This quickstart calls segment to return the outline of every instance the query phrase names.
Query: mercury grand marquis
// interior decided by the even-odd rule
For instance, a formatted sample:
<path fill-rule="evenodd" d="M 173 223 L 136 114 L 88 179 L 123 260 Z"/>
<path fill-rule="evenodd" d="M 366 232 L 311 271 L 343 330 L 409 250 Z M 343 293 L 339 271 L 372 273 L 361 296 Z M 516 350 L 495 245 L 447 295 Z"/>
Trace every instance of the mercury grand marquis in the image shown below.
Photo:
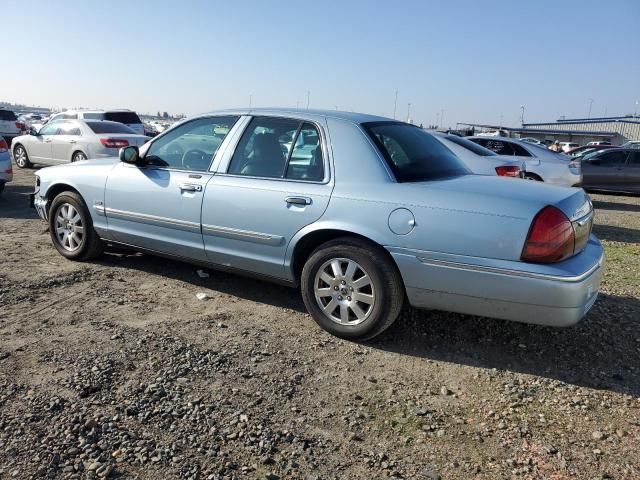
<path fill-rule="evenodd" d="M 33 203 L 40 216 L 48 221 L 53 246 L 67 259 L 85 261 L 97 257 L 106 245 L 117 245 L 215 268 L 254 275 L 300 288 L 306 307 L 319 326 L 340 337 L 361 340 L 377 336 L 396 320 L 404 304 L 536 324 L 567 326 L 578 322 L 595 303 L 603 269 L 603 248 L 591 232 L 594 211 L 589 197 L 582 189 L 470 174 L 460 159 L 430 134 L 416 126 L 376 116 L 333 111 L 270 109 L 236 110 L 209 113 L 182 122 L 140 147 L 121 148 L 118 158 L 88 160 L 38 170 Z"/>

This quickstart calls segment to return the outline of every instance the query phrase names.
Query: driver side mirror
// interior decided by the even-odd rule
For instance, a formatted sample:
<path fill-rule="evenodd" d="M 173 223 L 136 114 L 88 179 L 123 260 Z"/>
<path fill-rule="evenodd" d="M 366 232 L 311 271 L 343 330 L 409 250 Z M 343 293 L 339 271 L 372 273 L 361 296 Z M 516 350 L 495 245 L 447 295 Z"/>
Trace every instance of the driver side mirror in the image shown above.
<path fill-rule="evenodd" d="M 119 149 L 119 158 L 121 162 L 132 164 L 138 164 L 140 159 L 138 146 L 129 146 Z"/>
<path fill-rule="evenodd" d="M 38 134 L 38 132 L 35 127 L 31 126 L 30 126 L 28 130 L 28 134 L 33 136 L 37 136 Z"/>

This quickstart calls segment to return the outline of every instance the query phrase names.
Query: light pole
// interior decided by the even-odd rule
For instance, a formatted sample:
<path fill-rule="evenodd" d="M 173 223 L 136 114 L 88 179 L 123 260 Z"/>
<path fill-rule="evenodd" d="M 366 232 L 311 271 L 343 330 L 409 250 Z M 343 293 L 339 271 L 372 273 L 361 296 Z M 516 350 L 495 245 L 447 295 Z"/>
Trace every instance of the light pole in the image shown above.
<path fill-rule="evenodd" d="M 252 105 L 252 94 L 250 94 L 249 97 L 249 109 L 251 109 Z"/>
<path fill-rule="evenodd" d="M 396 117 L 397 104 L 398 96 L 398 92 L 396 89 L 395 94 L 394 108 L 393 113 L 393 118 L 395 121 Z"/>
<path fill-rule="evenodd" d="M 441 108 L 440 121 L 442 124 L 443 129 L 445 125 L 444 124 L 444 119 L 443 121 L 444 115 L 444 110 L 442 109 Z"/>
<path fill-rule="evenodd" d="M 306 107 L 308 111 L 309 108 L 310 100 L 310 91 L 308 91 L 307 94 L 307 103 Z"/>
<path fill-rule="evenodd" d="M 407 118 L 407 123 L 410 123 L 410 111 L 411 103 L 408 103 Z"/>
<path fill-rule="evenodd" d="M 592 107 L 594 101 L 593 98 L 590 98 L 589 109 L 588 115 L 588 119 L 590 119 L 591 115 Z"/>
<path fill-rule="evenodd" d="M 524 120 L 525 106 L 523 105 L 521 105 L 521 125 L 524 126 Z"/>

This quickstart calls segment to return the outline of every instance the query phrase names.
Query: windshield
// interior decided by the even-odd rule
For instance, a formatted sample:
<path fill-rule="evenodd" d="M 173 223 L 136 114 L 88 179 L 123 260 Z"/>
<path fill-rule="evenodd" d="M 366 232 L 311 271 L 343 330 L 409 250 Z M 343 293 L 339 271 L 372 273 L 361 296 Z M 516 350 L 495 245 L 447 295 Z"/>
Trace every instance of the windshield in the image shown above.
<path fill-rule="evenodd" d="M 143 123 L 135 112 L 124 111 L 126 112 L 105 112 L 104 116 L 105 120 L 106 120 L 128 124 L 139 124 Z"/>
<path fill-rule="evenodd" d="M 93 132 L 97 134 L 109 134 L 113 133 L 130 134 L 136 134 L 136 132 L 127 126 L 123 124 L 114 122 L 102 121 L 87 121 L 86 123 Z"/>
<path fill-rule="evenodd" d="M 480 156 L 497 156 L 497 154 L 491 150 L 464 138 L 454 135 L 447 135 L 442 137 Z"/>
<path fill-rule="evenodd" d="M 469 174 L 470 172 L 458 157 L 445 147 L 436 139 L 422 129 L 413 125 L 396 122 L 370 122 L 362 125 L 377 146 L 393 172 L 398 182 L 415 182 L 439 179 Z"/>

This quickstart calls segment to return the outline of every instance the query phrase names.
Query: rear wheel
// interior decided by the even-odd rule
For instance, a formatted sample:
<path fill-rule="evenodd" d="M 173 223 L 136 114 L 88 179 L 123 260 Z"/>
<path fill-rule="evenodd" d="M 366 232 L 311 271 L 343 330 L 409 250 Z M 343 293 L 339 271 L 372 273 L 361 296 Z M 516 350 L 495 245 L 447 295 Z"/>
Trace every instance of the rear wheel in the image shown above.
<path fill-rule="evenodd" d="M 404 291 L 401 277 L 395 265 L 378 246 L 356 238 L 345 237 L 328 242 L 317 248 L 311 255 L 304 266 L 301 278 L 301 287 L 304 303 L 315 321 L 324 329 L 341 338 L 356 340 L 368 340 L 380 334 L 396 320 L 402 308 L 404 297 Z"/>
<path fill-rule="evenodd" d="M 2 193 L 5 187 L 5 182 L 0 182 L 0 194 Z"/>
<path fill-rule="evenodd" d="M 32 165 L 30 161 L 27 153 L 25 148 L 21 145 L 17 145 L 14 150 L 14 157 L 16 164 L 19 168 L 28 168 Z"/>
<path fill-rule="evenodd" d="M 103 243 L 93 228 L 91 217 L 85 204 L 81 197 L 76 192 L 63 192 L 54 198 L 49 213 L 49 228 L 53 244 L 60 254 L 69 259 L 83 261 L 95 258 L 103 252 Z"/>
<path fill-rule="evenodd" d="M 74 153 L 71 159 L 71 161 L 72 163 L 78 161 L 86 160 L 87 159 L 86 155 L 82 152 L 80 151 L 78 151 Z"/>
<path fill-rule="evenodd" d="M 527 180 L 540 181 L 544 181 L 538 175 L 531 173 L 525 173 L 525 174 L 524 178 Z"/>

